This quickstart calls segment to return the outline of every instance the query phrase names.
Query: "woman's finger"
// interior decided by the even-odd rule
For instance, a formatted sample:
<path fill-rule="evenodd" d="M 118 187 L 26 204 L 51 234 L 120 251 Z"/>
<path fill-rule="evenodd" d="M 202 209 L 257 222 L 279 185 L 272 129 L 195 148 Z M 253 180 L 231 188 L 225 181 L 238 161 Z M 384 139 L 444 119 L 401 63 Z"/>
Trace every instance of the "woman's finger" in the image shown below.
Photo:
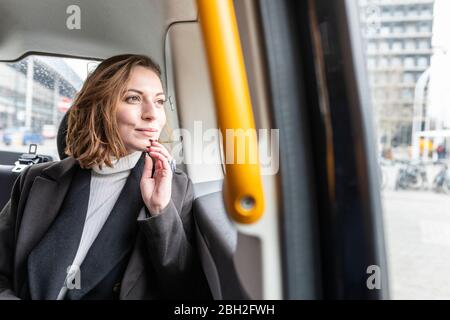
<path fill-rule="evenodd" d="M 152 176 L 153 161 L 151 157 L 146 153 L 145 158 L 144 166 L 143 171 L 143 176 L 147 178 L 151 178 Z"/>
<path fill-rule="evenodd" d="M 161 161 L 162 165 L 162 167 L 164 170 L 168 170 L 171 171 L 171 169 L 169 165 L 168 159 L 161 154 L 162 153 L 150 151 L 149 153 L 156 158 Z"/>
<path fill-rule="evenodd" d="M 172 158 L 168 152 L 168 151 L 160 147 L 152 146 L 149 150 L 161 153 L 164 156 L 169 160 L 173 159 Z"/>
<path fill-rule="evenodd" d="M 153 141 L 152 144 L 152 146 L 156 146 L 161 148 L 165 150 L 168 155 L 170 156 L 171 154 L 167 148 L 167 147 L 162 144 L 161 143 L 157 141 Z"/>
<path fill-rule="evenodd" d="M 158 148 L 162 151 L 160 152 L 165 155 L 168 159 L 172 159 L 172 156 L 165 146 L 164 146 L 158 142 L 157 141 L 153 141 L 151 147 L 154 148 Z"/>
<path fill-rule="evenodd" d="M 151 144 L 154 145 L 165 148 L 160 142 L 156 141 L 151 141 Z"/>

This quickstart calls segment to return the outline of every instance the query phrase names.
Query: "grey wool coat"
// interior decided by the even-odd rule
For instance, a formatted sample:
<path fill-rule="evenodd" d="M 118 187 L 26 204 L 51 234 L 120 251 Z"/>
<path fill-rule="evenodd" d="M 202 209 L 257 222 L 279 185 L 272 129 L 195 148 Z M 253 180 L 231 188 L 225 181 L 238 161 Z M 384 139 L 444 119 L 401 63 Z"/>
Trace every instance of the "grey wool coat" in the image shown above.
<path fill-rule="evenodd" d="M 172 196 L 169 204 L 159 215 L 141 220 L 135 220 L 138 225 L 136 239 L 131 251 L 120 285 L 110 289 L 116 290 L 119 299 L 210 299 L 210 292 L 196 251 L 194 218 L 192 212 L 192 204 L 194 197 L 192 182 L 183 171 L 177 170 L 173 173 Z M 0 213 L 0 299 L 31 299 L 28 284 L 27 262 L 29 255 L 46 233 L 58 214 L 70 185 L 78 163 L 72 156 L 61 161 L 38 164 L 26 168 L 17 179 L 14 184 L 10 199 Z M 142 156 L 137 164 L 139 175 L 132 177 L 135 190 L 140 190 L 139 185 L 143 167 L 144 157 Z M 105 275 L 99 270 L 98 279 Z M 95 295 L 88 298 L 95 299 Z"/>

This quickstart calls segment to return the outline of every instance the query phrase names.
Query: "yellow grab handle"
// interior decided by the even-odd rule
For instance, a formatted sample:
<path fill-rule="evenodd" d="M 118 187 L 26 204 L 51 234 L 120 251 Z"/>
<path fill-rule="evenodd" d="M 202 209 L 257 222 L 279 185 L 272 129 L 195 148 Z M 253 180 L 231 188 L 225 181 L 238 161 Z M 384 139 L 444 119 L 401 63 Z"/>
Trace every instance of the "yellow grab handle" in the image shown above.
<path fill-rule="evenodd" d="M 260 173 L 257 139 L 249 90 L 234 8 L 232 0 L 197 0 L 200 20 L 214 93 L 218 122 L 224 143 L 225 165 L 226 171 L 224 185 L 224 198 L 227 211 L 236 222 L 249 224 L 258 221 L 264 211 L 264 201 L 263 188 Z"/>

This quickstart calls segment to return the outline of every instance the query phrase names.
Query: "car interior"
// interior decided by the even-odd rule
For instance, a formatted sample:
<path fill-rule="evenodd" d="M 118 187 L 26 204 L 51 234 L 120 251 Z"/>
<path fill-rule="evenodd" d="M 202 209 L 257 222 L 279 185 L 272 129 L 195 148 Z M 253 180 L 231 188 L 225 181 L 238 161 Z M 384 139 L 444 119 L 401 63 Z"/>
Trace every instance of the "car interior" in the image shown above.
<path fill-rule="evenodd" d="M 205 139 L 213 152 L 206 153 L 207 163 L 201 161 L 179 162 L 177 166 L 187 174 L 194 184 L 195 191 L 194 212 L 197 225 L 197 243 L 204 271 L 214 299 L 299 299 L 342 298 L 379 299 L 387 297 L 387 288 L 374 292 L 365 287 L 366 269 L 360 266 L 372 264 L 385 265 L 379 200 L 376 194 L 378 179 L 369 173 L 374 169 L 373 154 L 354 154 L 371 148 L 370 131 L 361 110 L 362 90 L 354 84 L 361 71 L 352 65 L 359 56 L 348 53 L 352 50 L 346 43 L 353 42 L 343 10 L 352 10 L 348 1 L 342 0 L 328 8 L 325 1 L 232 0 L 244 60 L 256 129 L 279 129 L 279 171 L 261 175 L 265 207 L 263 215 L 255 223 L 241 223 L 233 219 L 227 211 L 224 183 L 227 173 L 223 160 L 222 141 L 216 137 L 203 137 L 202 133 L 209 129 L 219 130 L 218 106 L 213 84 L 199 9 L 197 0 L 111 0 L 77 1 L 81 15 L 81 29 L 66 28 L 67 8 L 74 3 L 69 0 L 1 0 L 0 7 L 3 17 L 0 21 L 0 61 L 7 63 L 16 62 L 32 55 L 83 59 L 98 61 L 117 54 L 132 53 L 149 55 L 161 65 L 164 86 L 169 102 L 166 107 L 168 126 L 173 129 L 184 129 Z M 19 172 L 12 172 L 25 152 L 0 151 L 0 207 L 8 201 L 13 184 Z M 183 158 L 194 159 L 196 154 L 205 155 L 202 145 L 186 138 L 180 130 L 173 140 L 168 136 L 162 138 L 172 143 L 181 141 Z M 341 32 L 334 51 L 323 51 L 318 35 L 322 29 L 337 30 L 336 24 Z M 64 159 L 64 141 L 67 125 L 65 116 L 59 125 L 57 137 L 57 155 L 44 155 L 50 162 Z M 326 88 L 333 86 L 322 77 L 331 70 L 335 79 L 345 79 L 342 90 L 329 91 L 335 103 L 325 104 Z M 353 139 L 360 147 L 340 153 L 333 158 L 330 143 L 342 143 L 342 139 Z M 329 179 L 332 168 L 342 177 L 332 183 Z M 347 160 L 351 156 L 359 157 L 364 165 L 360 166 Z M 330 140 L 330 130 L 335 131 L 336 141 Z M 345 174 L 356 176 L 348 184 Z M 339 112 L 328 112 L 327 108 L 341 108 Z M 351 132 L 342 137 L 337 133 L 346 131 Z M 344 191 L 333 194 L 333 187 Z M 361 199 L 367 200 L 365 206 L 361 206 Z M 349 201 L 347 206 L 341 206 L 344 200 Z"/>
<path fill-rule="evenodd" d="M 165 87 L 170 100 L 170 107 L 166 111 L 169 126 L 173 128 L 184 128 L 193 133 L 195 122 L 200 122 L 204 130 L 217 127 L 213 97 L 202 40 L 195 1 L 163 0 L 139 1 L 115 1 L 86 2 L 81 4 L 81 30 L 68 30 L 65 26 L 66 9 L 71 1 L 51 1 L 30 2 L 24 1 L 1 1 L 0 8 L 6 18 L 1 23 L 2 42 L 0 48 L 1 61 L 17 61 L 30 54 L 84 58 L 98 60 L 122 53 L 142 53 L 150 56 L 162 66 Z M 223 167 L 211 158 L 213 164 L 196 163 L 180 165 L 194 183 L 196 194 L 195 208 L 199 231 L 198 232 L 205 270 L 214 298 L 220 299 L 263 298 L 260 244 L 253 236 L 240 235 L 246 252 L 253 252 L 256 259 L 237 255 L 238 231 L 226 214 L 221 196 L 223 175 Z M 4 206 L 9 198 L 13 183 L 19 172 L 11 171 L 22 153 L 2 152 L 0 170 L 0 207 Z M 65 117 L 58 130 L 58 148 L 59 160 L 65 158 L 63 145 L 66 123 Z M 195 150 L 191 144 L 183 148 L 184 156 L 189 157 L 203 150 Z M 260 124 L 269 128 L 268 120 L 261 115 Z M 242 2 L 242 15 L 250 9 Z M 281 294 L 271 285 L 274 297 Z M 238 273 L 239 259 L 245 259 Z M 210 155 L 220 160 L 220 153 Z M 60 15 L 49 15 L 49 12 L 60 12 Z M 268 179 L 269 188 L 273 188 L 273 182 Z M 242 282 L 247 282 L 245 290 Z"/>

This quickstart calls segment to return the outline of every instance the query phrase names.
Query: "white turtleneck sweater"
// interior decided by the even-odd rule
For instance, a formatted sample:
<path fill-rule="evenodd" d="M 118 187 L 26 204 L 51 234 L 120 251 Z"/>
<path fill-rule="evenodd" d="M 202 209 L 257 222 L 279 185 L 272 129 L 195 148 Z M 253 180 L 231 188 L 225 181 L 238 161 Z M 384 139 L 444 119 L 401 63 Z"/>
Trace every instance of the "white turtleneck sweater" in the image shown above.
<path fill-rule="evenodd" d="M 122 190 L 131 171 L 137 163 L 142 155 L 142 151 L 138 151 L 119 159 L 112 160 L 113 167 L 108 167 L 103 165 L 101 171 L 98 165 L 92 168 L 91 173 L 90 192 L 87 212 L 81 238 L 77 252 L 73 262 L 71 272 L 68 272 L 68 282 L 70 282 L 78 271 L 92 245 L 109 216 Z M 58 296 L 57 300 L 64 299 L 67 289 L 64 284 Z M 141 210 L 139 217 L 142 218 L 142 214 L 145 210 Z"/>

